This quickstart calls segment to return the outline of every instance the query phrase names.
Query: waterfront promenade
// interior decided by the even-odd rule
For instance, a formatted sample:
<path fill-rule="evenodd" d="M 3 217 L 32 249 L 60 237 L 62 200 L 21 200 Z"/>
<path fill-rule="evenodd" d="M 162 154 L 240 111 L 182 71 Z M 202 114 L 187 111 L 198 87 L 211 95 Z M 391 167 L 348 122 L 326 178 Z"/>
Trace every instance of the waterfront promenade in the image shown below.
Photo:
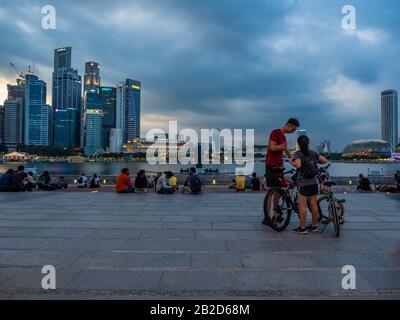
<path fill-rule="evenodd" d="M 127 298 L 131 299 L 164 298 L 187 299 L 195 297 L 204 298 L 379 298 L 400 299 L 400 196 L 377 193 L 343 195 L 346 200 L 346 222 L 340 239 L 334 239 L 331 226 L 322 234 L 297 235 L 289 231 L 277 233 L 261 224 L 263 194 L 208 193 L 199 196 L 178 194 L 170 196 L 152 193 L 122 195 L 111 192 L 34 192 L 30 193 L 0 193 L 0 299 L 109 299 Z M 56 269 L 56 291 L 41 290 L 42 270 L 43 265 L 53 265 Z M 345 265 L 353 265 L 357 270 L 356 290 L 343 290 L 341 268 Z M 294 217 L 292 227 L 297 226 L 298 220 Z"/>

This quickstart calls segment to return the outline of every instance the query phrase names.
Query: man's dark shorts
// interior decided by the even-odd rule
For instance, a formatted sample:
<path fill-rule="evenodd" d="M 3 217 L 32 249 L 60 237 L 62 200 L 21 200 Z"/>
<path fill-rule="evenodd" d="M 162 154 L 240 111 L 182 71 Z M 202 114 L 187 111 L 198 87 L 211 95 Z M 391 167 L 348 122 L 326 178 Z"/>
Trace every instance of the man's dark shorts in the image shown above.
<path fill-rule="evenodd" d="M 271 188 L 274 187 L 282 187 L 280 179 L 282 176 L 282 172 L 284 171 L 281 171 L 273 167 L 266 165 L 266 186 Z"/>

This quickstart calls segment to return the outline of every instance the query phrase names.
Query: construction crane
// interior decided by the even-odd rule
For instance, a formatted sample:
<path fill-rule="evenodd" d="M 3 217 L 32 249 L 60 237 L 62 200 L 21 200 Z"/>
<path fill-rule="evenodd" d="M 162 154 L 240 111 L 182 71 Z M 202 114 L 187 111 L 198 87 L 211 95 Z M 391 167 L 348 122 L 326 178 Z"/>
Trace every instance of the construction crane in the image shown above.
<path fill-rule="evenodd" d="M 35 63 L 33 63 L 33 66 L 31 70 L 31 66 L 28 67 L 28 71 L 26 72 L 21 71 L 20 69 L 16 67 L 16 65 L 10 62 L 11 67 L 14 69 L 18 76 L 22 79 L 26 79 L 26 76 L 34 74 L 35 70 Z"/>

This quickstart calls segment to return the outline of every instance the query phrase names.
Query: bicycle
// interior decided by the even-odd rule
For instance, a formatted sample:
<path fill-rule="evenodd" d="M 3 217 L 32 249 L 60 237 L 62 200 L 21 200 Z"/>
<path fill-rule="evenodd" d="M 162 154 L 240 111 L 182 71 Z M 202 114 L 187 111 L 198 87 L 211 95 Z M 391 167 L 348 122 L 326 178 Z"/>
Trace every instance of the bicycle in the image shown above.
<path fill-rule="evenodd" d="M 297 188 L 295 184 L 288 180 L 284 176 L 296 172 L 295 168 L 285 172 L 283 168 L 274 168 L 275 173 L 279 175 L 279 180 L 281 184 L 281 187 L 276 187 L 269 190 L 264 199 L 263 210 L 264 208 L 264 215 L 266 224 L 276 231 L 280 232 L 285 230 L 290 223 L 291 215 L 293 211 L 299 215 L 297 199 Z M 270 206 L 272 202 L 274 206 Z"/>
<path fill-rule="evenodd" d="M 345 220 L 344 218 L 345 210 L 344 206 L 345 200 L 343 199 L 339 199 L 335 198 L 332 192 L 332 186 L 334 185 L 329 186 L 325 183 L 329 182 L 330 176 L 328 170 L 330 163 L 328 165 L 319 169 L 318 179 L 321 186 L 320 191 L 321 196 L 318 199 L 318 204 L 319 214 L 318 221 L 324 224 L 328 224 L 330 219 L 329 218 L 329 212 L 327 215 L 323 213 L 330 210 L 329 209 L 330 202 L 331 198 L 336 205 L 337 212 L 340 220 L 340 224 L 344 224 Z"/>
<path fill-rule="evenodd" d="M 339 200 L 335 198 L 332 191 L 332 187 L 336 185 L 334 181 L 324 182 L 324 186 L 329 187 L 329 195 L 321 197 L 318 201 L 319 216 L 319 220 L 325 225 L 321 232 L 321 234 L 332 221 L 334 224 L 335 234 L 336 238 L 340 236 L 341 217 L 344 212 L 344 208 L 343 203 L 346 200 Z M 322 209 L 320 205 L 326 201 L 326 208 Z M 325 211 L 329 214 L 324 215 Z"/>
<path fill-rule="evenodd" d="M 282 168 L 275 168 L 276 173 L 280 176 L 279 179 L 282 187 L 276 187 L 269 190 L 264 199 L 264 215 L 266 224 L 270 226 L 274 230 L 280 232 L 285 230 L 290 223 L 292 212 L 296 213 L 299 217 L 298 197 L 296 184 L 286 179 L 285 180 L 285 175 L 291 174 L 297 171 L 294 169 L 284 172 Z M 341 200 L 334 198 L 331 187 L 336 183 L 327 181 L 329 178 L 329 174 L 327 170 L 331 165 L 327 165 L 318 169 L 318 178 L 328 190 L 328 194 L 323 196 L 318 199 L 319 219 L 325 226 L 321 232 L 323 232 L 331 221 L 335 221 L 335 235 L 338 237 L 340 233 L 340 224 L 344 222 L 344 208 L 343 204 L 346 200 Z M 331 209 L 325 210 L 324 202 L 328 203 Z M 327 210 L 328 214 L 324 215 Z M 310 206 L 308 206 L 310 211 Z"/>

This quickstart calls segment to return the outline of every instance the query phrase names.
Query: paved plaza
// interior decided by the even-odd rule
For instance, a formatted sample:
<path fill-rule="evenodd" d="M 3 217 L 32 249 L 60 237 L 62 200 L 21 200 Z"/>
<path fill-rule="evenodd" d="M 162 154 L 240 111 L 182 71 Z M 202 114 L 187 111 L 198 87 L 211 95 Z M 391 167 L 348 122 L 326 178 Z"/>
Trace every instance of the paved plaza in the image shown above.
<path fill-rule="evenodd" d="M 111 192 L 86 193 L 70 192 L 35 192 L 31 193 L 0 193 L 0 299 L 110 299 L 128 298 L 132 299 L 165 298 L 183 299 L 198 298 L 365 298 L 400 298 L 400 196 L 380 194 L 353 194 L 343 195 L 346 200 L 346 221 L 340 239 L 334 239 L 332 225 L 322 234 L 297 235 L 289 231 L 277 233 L 261 224 L 263 194 L 208 193 L 199 196 L 178 194 L 170 196 L 151 193 L 145 194 L 119 195 Z M 44 265 L 53 265 L 56 269 L 56 290 L 44 291 L 41 287 L 42 275 L 41 270 Z M 344 265 L 352 265 L 357 269 L 356 290 L 343 290 L 341 283 L 344 276 L 341 272 Z M 294 217 L 291 228 L 298 225 L 298 219 Z"/>

